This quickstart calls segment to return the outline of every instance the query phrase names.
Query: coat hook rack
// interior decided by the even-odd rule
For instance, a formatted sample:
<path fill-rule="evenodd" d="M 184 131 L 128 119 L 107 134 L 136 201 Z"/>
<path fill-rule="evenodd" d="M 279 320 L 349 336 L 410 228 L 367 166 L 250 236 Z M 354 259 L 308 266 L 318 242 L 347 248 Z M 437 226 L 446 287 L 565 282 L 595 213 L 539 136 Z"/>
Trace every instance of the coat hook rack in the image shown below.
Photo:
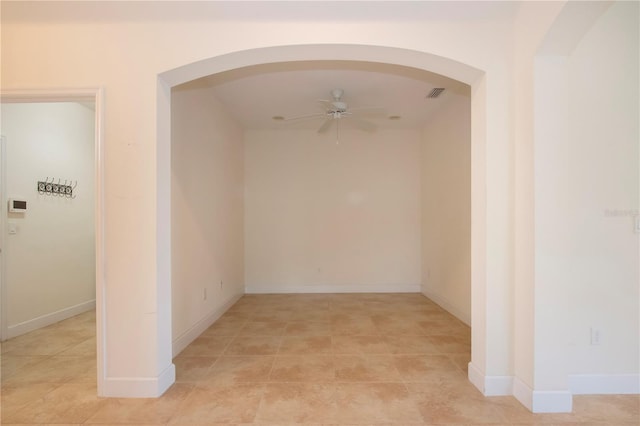
<path fill-rule="evenodd" d="M 49 181 L 49 176 L 43 181 L 37 181 L 37 190 L 39 194 L 44 195 L 57 196 L 69 198 L 74 199 L 76 198 L 74 191 L 77 186 L 77 180 L 74 182 L 70 180 L 65 180 L 62 184 L 60 178 L 56 179 L 52 178 Z"/>

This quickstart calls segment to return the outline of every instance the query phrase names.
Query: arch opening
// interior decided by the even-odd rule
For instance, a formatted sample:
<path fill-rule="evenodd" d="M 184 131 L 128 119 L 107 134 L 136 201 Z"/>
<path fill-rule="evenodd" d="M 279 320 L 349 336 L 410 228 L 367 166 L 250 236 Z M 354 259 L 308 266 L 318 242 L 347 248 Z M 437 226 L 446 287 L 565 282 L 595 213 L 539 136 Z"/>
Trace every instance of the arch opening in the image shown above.
<path fill-rule="evenodd" d="M 258 74 L 272 70 L 320 68 L 338 63 L 352 69 L 364 69 L 373 65 L 384 72 L 416 77 L 420 75 L 443 76 L 459 81 L 461 88 L 468 84 L 471 88 L 471 250 L 471 293 L 473 337 L 472 342 L 472 362 L 477 365 L 484 365 L 485 341 L 484 307 L 482 303 L 486 283 L 484 279 L 485 263 L 484 251 L 486 231 L 485 220 L 484 155 L 485 109 L 484 73 L 477 69 L 449 59 L 427 53 L 386 47 L 346 45 L 315 45 L 311 46 L 285 46 L 248 50 L 211 58 L 168 71 L 159 75 L 158 86 L 158 162 L 157 166 L 158 192 L 158 307 L 167 307 L 164 312 L 159 312 L 159 323 L 162 359 L 170 364 L 175 348 L 170 331 L 172 327 L 171 305 L 172 301 L 171 282 L 171 89 L 181 85 L 191 85 L 197 89 L 198 80 L 206 77 L 217 82 Z"/>

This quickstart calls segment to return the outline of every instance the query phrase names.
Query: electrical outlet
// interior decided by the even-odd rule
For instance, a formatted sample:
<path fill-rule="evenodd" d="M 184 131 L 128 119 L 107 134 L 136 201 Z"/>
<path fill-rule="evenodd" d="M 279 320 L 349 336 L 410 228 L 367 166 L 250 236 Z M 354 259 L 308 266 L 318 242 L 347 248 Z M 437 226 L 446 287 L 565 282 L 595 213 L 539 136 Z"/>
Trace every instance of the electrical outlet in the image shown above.
<path fill-rule="evenodd" d="M 601 345 L 602 333 L 601 329 L 595 327 L 591 327 L 590 332 L 591 333 L 590 338 L 590 344 L 593 346 Z"/>

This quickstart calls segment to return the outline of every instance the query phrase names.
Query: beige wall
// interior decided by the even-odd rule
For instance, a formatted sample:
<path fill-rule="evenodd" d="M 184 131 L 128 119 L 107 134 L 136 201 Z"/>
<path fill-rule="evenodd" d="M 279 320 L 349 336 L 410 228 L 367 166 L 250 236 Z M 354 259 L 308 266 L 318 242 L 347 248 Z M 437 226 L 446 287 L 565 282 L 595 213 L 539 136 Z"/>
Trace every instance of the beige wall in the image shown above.
<path fill-rule="evenodd" d="M 72 316 L 95 306 L 94 166 L 95 122 L 94 111 L 88 107 L 74 102 L 58 103 L 35 103 L 21 104 L 5 103 L 1 104 L 2 130 L 6 145 L 5 198 L 17 197 L 27 200 L 27 212 L 22 214 L 8 213 L 5 199 L 1 207 L 5 222 L 16 229 L 15 235 L 5 231 L 6 249 L 2 251 L 6 267 L 4 275 L 6 318 L 6 338 L 12 337 Z M 37 181 L 50 179 L 72 180 L 77 183 L 73 198 L 41 194 L 37 190 Z"/>
<path fill-rule="evenodd" d="M 639 6 L 637 2 L 613 4 L 567 55 L 540 55 L 536 64 L 537 110 L 535 164 L 535 292 L 536 314 L 535 380 L 537 386 L 549 389 L 570 388 L 573 393 L 589 393 L 600 384 L 602 393 L 614 389 L 639 392 L 638 381 L 640 350 L 640 259 L 639 234 L 634 232 L 634 216 L 638 216 L 640 184 L 639 113 Z M 591 339 L 592 329 L 597 329 L 601 341 L 595 345 Z"/>
<path fill-rule="evenodd" d="M 418 291 L 420 276 L 420 188 L 419 131 L 384 130 L 368 133 L 352 129 L 343 123 L 340 132 L 340 141 L 337 145 L 334 131 L 319 136 L 315 131 L 284 130 L 247 132 L 245 154 L 246 198 L 245 223 L 246 283 L 248 292 L 369 292 Z"/>
<path fill-rule="evenodd" d="M 243 131 L 216 100 L 208 90 L 177 89 L 172 90 L 172 203 L 171 207 L 172 271 L 172 318 L 173 350 L 174 356 L 215 320 L 232 303 L 244 292 L 244 263 L 243 259 L 244 225 L 243 221 L 244 209 L 243 191 L 244 185 Z"/>
<path fill-rule="evenodd" d="M 422 210 L 422 292 L 468 324 L 471 322 L 471 169 L 470 98 L 461 95 L 451 94 L 445 104 L 429 120 L 422 131 L 422 189 L 421 194 Z"/>

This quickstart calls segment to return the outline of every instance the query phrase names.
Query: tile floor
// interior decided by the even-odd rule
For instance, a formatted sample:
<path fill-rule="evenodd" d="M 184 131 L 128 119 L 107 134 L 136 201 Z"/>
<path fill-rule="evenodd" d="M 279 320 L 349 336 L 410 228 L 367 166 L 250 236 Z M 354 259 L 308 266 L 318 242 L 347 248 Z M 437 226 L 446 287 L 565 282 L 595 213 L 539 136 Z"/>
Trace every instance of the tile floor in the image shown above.
<path fill-rule="evenodd" d="M 177 382 L 159 399 L 109 399 L 96 397 L 95 338 L 95 315 L 87 313 L 8 341 L 2 345 L 1 424 L 101 424 L 174 425 L 521 425 L 640 425 L 640 398 L 636 396 L 575 396 L 573 414 L 533 415 L 511 397 L 484 398 L 465 378 L 470 349 L 470 329 L 423 296 L 415 294 L 347 294 L 341 295 L 246 295 L 176 358 Z"/>

